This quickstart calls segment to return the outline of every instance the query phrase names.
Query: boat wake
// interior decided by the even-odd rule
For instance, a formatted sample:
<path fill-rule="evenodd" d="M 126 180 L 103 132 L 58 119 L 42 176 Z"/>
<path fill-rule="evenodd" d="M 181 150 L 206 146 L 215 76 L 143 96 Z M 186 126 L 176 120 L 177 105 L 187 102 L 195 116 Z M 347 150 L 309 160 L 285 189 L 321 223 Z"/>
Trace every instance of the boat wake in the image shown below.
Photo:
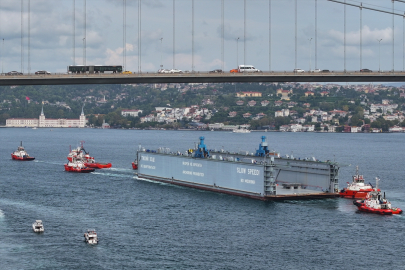
<path fill-rule="evenodd" d="M 39 163 L 43 163 L 55 165 L 62 165 L 66 163 L 67 162 L 54 162 L 44 161 L 34 160 L 34 162 Z"/>
<path fill-rule="evenodd" d="M 153 183 L 168 185 L 171 185 L 166 183 L 161 182 L 148 179 L 137 177 L 139 176 L 134 176 L 133 178 L 137 180 L 148 182 Z"/>
<path fill-rule="evenodd" d="M 112 167 L 105 170 L 115 171 L 122 172 L 132 172 L 135 170 L 128 168 L 129 169 L 125 168 L 114 168 Z"/>
<path fill-rule="evenodd" d="M 101 175 L 110 177 L 114 177 L 127 178 L 131 177 L 133 175 L 125 174 L 119 174 L 115 173 L 101 172 L 97 171 L 95 172 L 90 173 L 92 174 Z"/>

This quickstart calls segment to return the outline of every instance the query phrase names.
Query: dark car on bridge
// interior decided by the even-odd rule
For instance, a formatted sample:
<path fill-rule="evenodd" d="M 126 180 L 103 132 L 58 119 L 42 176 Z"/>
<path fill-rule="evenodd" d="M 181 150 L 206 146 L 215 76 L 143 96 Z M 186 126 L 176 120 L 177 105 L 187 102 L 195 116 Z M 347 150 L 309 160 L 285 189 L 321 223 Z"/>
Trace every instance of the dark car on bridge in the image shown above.
<path fill-rule="evenodd" d="M 368 69 L 361 69 L 360 72 L 372 72 L 372 70 Z"/>
<path fill-rule="evenodd" d="M 321 73 L 329 73 L 331 71 L 327 69 L 323 69 L 325 70 L 321 70 Z"/>
<path fill-rule="evenodd" d="M 5 74 L 5 75 L 9 76 L 22 75 L 23 75 L 23 73 L 16 71 L 11 71 Z"/>
<path fill-rule="evenodd" d="M 215 69 L 210 71 L 208 72 L 210 73 L 223 73 L 222 69 Z"/>

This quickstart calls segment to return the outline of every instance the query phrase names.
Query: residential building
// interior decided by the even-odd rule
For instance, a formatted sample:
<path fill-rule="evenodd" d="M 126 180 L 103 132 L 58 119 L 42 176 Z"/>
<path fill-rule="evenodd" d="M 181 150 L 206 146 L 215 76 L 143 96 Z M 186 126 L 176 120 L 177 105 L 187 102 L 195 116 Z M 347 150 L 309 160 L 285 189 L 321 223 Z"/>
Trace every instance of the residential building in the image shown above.
<path fill-rule="evenodd" d="M 140 113 L 141 114 L 143 112 L 142 110 L 138 110 L 134 109 L 135 110 L 123 110 L 121 111 L 121 115 L 125 117 L 129 116 L 138 117 Z"/>
<path fill-rule="evenodd" d="M 262 97 L 262 93 L 260 92 L 255 92 L 252 91 L 248 92 L 240 92 L 235 95 L 238 97 Z"/>
<path fill-rule="evenodd" d="M 237 113 L 236 111 L 231 111 L 233 112 L 229 112 L 228 116 L 229 114 L 229 117 L 234 117 L 238 114 Z"/>
<path fill-rule="evenodd" d="M 266 100 L 265 100 L 261 102 L 262 107 L 263 106 L 267 106 L 270 102 Z"/>
<path fill-rule="evenodd" d="M 252 100 L 248 102 L 248 106 L 251 106 L 252 107 L 256 105 L 256 101 Z"/>

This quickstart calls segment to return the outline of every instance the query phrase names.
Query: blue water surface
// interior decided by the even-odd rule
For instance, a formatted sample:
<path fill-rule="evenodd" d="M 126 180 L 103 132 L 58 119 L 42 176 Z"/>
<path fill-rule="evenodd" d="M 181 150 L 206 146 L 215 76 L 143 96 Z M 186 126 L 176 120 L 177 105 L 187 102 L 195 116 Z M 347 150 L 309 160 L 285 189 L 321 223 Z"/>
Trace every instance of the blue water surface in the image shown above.
<path fill-rule="evenodd" d="M 156 131 L 84 129 L 57 129 L 1 128 L 0 133 L 0 269 L 360 269 L 404 269 L 405 262 L 404 253 L 405 215 L 382 216 L 357 212 L 352 200 L 344 199 L 274 202 L 265 202 L 138 179 L 130 167 L 139 146 L 151 149 L 167 147 L 174 151 L 185 151 L 194 146 L 200 136 L 204 136 L 208 148 L 255 152 L 263 134 L 267 136 L 270 148 L 285 154 L 303 158 L 313 156 L 321 160 L 334 160 L 340 163 L 340 188 L 350 181 L 357 165 L 367 181 L 375 185 L 375 176 L 381 178 L 380 186 L 394 206 L 405 209 L 404 144 L 405 134 L 350 134 L 253 132 L 249 134 L 236 134 L 228 132 Z M 70 173 L 63 171 L 70 145 L 76 148 L 83 140 L 86 150 L 100 162 L 112 162 L 113 167 L 88 174 Z M 21 142 L 36 160 L 31 162 L 12 161 L 10 155 Z M 83 235 L 86 230 L 95 228 L 101 241 L 95 246 L 85 245 Z M 39 235 L 32 232 L 31 225 L 38 218 L 44 222 L 45 232 Z"/>

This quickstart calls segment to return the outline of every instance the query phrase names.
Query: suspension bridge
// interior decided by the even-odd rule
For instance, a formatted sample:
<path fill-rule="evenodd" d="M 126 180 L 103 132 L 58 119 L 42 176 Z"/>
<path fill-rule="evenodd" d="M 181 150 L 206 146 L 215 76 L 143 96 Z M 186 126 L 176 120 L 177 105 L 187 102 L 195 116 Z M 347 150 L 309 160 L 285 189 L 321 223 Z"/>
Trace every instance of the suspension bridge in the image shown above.
<path fill-rule="evenodd" d="M 380 0 L 384 5 L 373 5 L 366 1 L 362 2 L 351 0 L 313 0 L 303 1 L 293 0 L 289 1 L 293 14 L 293 50 L 289 52 L 294 58 L 289 64 L 290 69 L 280 68 L 275 55 L 280 54 L 274 46 L 282 41 L 275 39 L 276 16 L 279 0 L 263 0 L 259 3 L 267 9 L 266 24 L 261 24 L 262 39 L 268 41 L 260 47 L 263 72 L 255 74 L 230 74 L 226 69 L 230 66 L 235 67 L 226 55 L 230 48 L 225 45 L 233 40 L 236 45 L 236 64 L 251 64 L 250 56 L 255 49 L 249 36 L 251 30 L 249 12 L 252 8 L 251 1 L 244 0 L 238 1 L 244 5 L 239 7 L 243 13 L 239 20 L 243 25 L 241 35 L 229 38 L 232 33 L 228 33 L 226 12 L 230 4 L 229 0 L 210 1 L 207 5 L 215 4 L 219 7 L 218 28 L 220 43 L 212 53 L 220 55 L 217 65 L 225 72 L 218 74 L 210 74 L 199 68 L 196 62 L 200 34 L 196 28 L 199 12 L 196 4 L 202 4 L 201 0 L 187 0 L 190 7 L 188 24 L 191 28 L 189 33 L 182 33 L 190 42 L 191 49 L 188 53 L 190 61 L 189 72 L 182 74 L 159 74 L 144 65 L 150 62 L 145 51 L 150 49 L 145 46 L 145 27 L 147 0 L 128 0 L 116 1 L 122 7 L 122 50 L 119 54 L 123 59 L 116 64 L 122 65 L 124 70 L 128 70 L 128 39 L 134 41 L 135 57 L 131 58 L 132 67 L 137 66 L 137 71 L 133 71 L 134 74 L 63 74 L 54 71 L 52 76 L 34 76 L 31 68 L 33 55 L 31 47 L 33 36 L 31 32 L 31 20 L 34 15 L 30 0 L 21 0 L 21 34 L 20 39 L 21 55 L 20 71 L 25 74 L 21 76 L 0 76 L 0 85 L 55 84 L 134 83 L 239 82 L 273 82 L 278 81 L 319 82 L 388 82 L 405 80 L 405 10 L 405 0 Z M 324 51 L 329 49 L 319 42 L 319 25 L 325 23 L 318 18 L 323 11 L 317 7 L 327 4 L 342 11 L 343 16 L 339 19 L 342 25 L 343 38 L 341 46 L 343 57 L 343 62 L 338 71 L 323 73 L 317 72 L 321 61 L 319 51 Z M 375 72 L 363 73 L 359 71 L 364 68 L 365 57 L 364 52 L 365 47 L 363 30 L 365 25 L 363 15 L 364 10 L 376 14 L 384 14 L 384 20 L 381 24 L 390 25 L 392 33 L 390 42 L 384 39 L 385 44 L 391 43 L 391 59 L 383 58 L 385 68 L 390 61 L 390 69 L 381 70 L 381 56 L 380 47 L 382 39 L 375 39 L 378 44 L 378 70 L 374 69 Z M 88 4 L 89 0 L 71 0 L 71 53 L 67 57 L 65 65 L 86 65 L 97 64 L 93 58 L 87 54 L 88 45 L 92 37 L 88 35 Z M 187 1 L 171 0 L 165 2 L 166 8 L 170 6 L 167 12 L 172 14 L 171 20 L 165 23 L 171 26 L 171 33 L 166 33 L 166 39 L 171 36 L 172 58 L 170 64 L 163 65 L 162 49 L 164 37 L 157 37 L 154 55 L 160 55 L 159 65 L 154 65 L 160 68 L 169 67 L 175 69 L 179 67 L 179 30 L 184 28 L 178 24 L 179 8 Z M 300 49 L 303 35 L 299 29 L 302 5 L 313 10 L 313 28 L 306 39 L 309 44 L 309 69 L 316 72 L 292 73 L 292 70 L 301 67 L 299 63 L 302 56 Z M 348 48 L 354 45 L 348 42 L 348 35 L 354 36 L 346 28 L 353 28 L 352 22 L 356 19 L 353 15 L 354 9 L 358 9 L 358 69 L 352 64 L 348 68 L 348 62 L 354 60 L 348 55 Z M 129 39 L 127 34 L 128 22 L 127 12 L 128 4 L 131 4 L 131 19 L 136 18 L 136 31 L 132 31 Z M 4 47 L 5 39 L 3 38 L 1 54 L 2 70 L 7 63 L 7 53 Z M 78 38 L 81 42 L 82 54 L 78 55 Z M 398 24 L 398 18 L 402 19 L 402 26 Z M 240 61 L 239 46 L 243 55 Z M 388 2 L 392 8 L 386 7 Z M 166 52 L 170 46 L 166 44 Z M 347 17 L 350 9 L 351 15 Z M 389 52 L 384 50 L 385 55 Z"/>

